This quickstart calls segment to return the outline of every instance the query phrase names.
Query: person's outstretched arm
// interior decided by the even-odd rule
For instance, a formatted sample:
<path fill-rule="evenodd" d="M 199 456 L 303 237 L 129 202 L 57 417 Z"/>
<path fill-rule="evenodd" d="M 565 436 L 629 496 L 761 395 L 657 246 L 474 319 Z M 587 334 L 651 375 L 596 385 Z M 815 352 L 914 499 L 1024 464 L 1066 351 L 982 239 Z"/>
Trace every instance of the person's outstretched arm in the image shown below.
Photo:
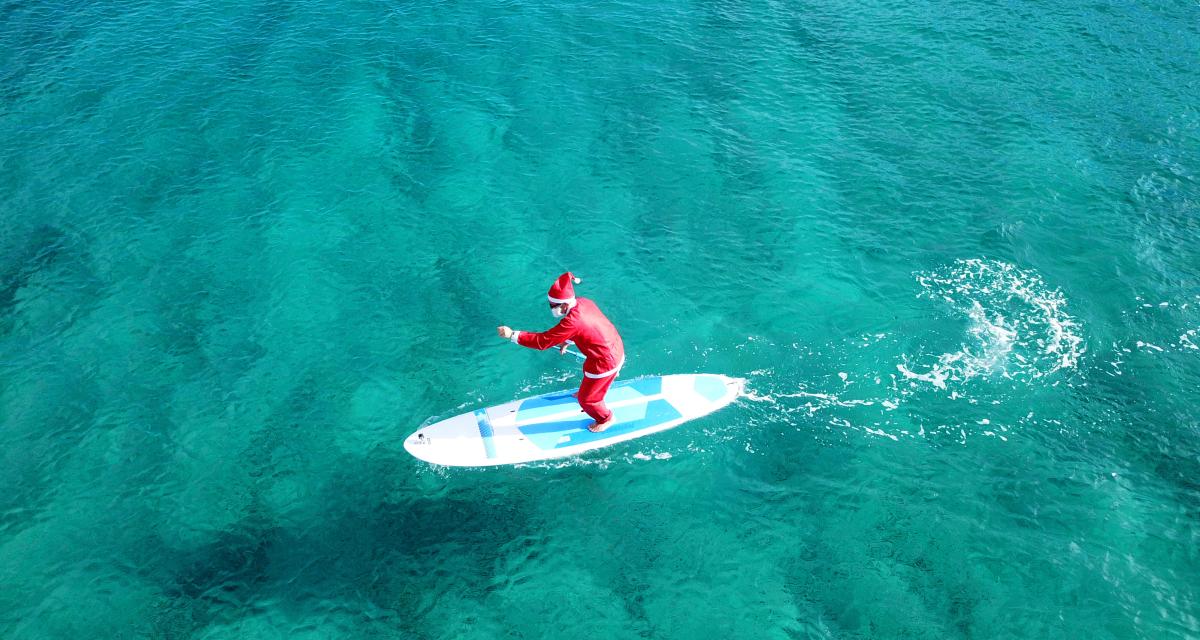
<path fill-rule="evenodd" d="M 502 326 L 497 329 L 500 337 L 508 339 L 515 343 L 532 349 L 543 350 L 556 346 L 574 338 L 576 331 L 574 319 L 569 315 L 552 328 L 544 332 L 537 332 L 515 331 L 506 326 Z"/>

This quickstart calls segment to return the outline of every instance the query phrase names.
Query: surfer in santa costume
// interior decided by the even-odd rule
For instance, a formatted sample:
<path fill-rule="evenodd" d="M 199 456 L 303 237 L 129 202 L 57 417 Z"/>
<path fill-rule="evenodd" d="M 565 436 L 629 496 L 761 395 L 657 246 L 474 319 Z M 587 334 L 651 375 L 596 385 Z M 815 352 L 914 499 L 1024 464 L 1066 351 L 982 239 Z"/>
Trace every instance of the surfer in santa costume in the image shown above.
<path fill-rule="evenodd" d="M 575 296 L 573 285 L 581 281 L 568 272 L 560 275 L 549 289 L 548 296 L 551 313 L 560 320 L 557 325 L 542 333 L 515 331 L 506 325 L 498 327 L 499 336 L 522 346 L 540 350 L 557 347 L 565 353 L 568 341 L 572 341 L 584 356 L 583 380 L 576 396 L 582 410 L 594 420 L 587 428 L 594 432 L 604 431 L 613 424 L 613 414 L 604 403 L 604 397 L 624 363 L 624 350 L 621 338 L 614 326 L 590 299 Z"/>

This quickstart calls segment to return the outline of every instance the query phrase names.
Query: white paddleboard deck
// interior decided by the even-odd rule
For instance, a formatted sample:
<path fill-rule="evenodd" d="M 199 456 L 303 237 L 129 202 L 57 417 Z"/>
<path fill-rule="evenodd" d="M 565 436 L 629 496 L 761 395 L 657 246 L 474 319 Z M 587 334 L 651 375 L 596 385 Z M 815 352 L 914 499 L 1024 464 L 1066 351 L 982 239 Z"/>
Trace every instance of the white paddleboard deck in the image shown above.
<path fill-rule="evenodd" d="M 480 466 L 512 464 L 570 456 L 665 430 L 715 411 L 729 404 L 741 394 L 745 380 L 714 374 L 680 374 L 615 381 L 604 400 L 614 414 L 615 423 L 602 433 L 592 433 L 585 428 L 593 421 L 581 411 L 572 390 L 551 393 L 462 414 L 419 429 L 404 441 L 405 449 L 416 458 L 435 464 L 449 466 Z"/>

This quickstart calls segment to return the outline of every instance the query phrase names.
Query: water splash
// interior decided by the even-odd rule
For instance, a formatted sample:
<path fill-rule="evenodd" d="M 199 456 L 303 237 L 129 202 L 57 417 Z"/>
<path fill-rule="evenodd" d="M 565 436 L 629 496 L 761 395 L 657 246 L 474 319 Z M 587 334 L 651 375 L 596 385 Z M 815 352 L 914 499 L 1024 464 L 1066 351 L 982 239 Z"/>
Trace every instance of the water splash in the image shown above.
<path fill-rule="evenodd" d="M 1037 273 L 997 260 L 965 259 L 931 272 L 917 274 L 916 279 L 923 289 L 919 297 L 942 301 L 969 319 L 966 337 L 959 350 L 939 355 L 932 364 L 922 364 L 923 358 L 904 355 L 896 368 L 907 379 L 925 382 L 946 390 L 948 382 L 962 383 L 973 379 L 999 377 L 1027 382 L 1049 376 L 1061 370 L 1075 368 L 1085 349 L 1078 322 L 1066 312 L 1067 300 L 1059 289 L 1049 287 Z"/>
<path fill-rule="evenodd" d="M 982 436 L 1007 441 L 1009 429 L 1032 425 L 1033 416 L 1018 420 L 1007 400 L 1025 397 L 1035 380 L 1058 385 L 1056 374 L 1077 368 L 1084 349 L 1080 325 L 1068 312 L 1064 293 L 1047 285 L 1038 273 L 996 260 L 959 260 L 932 271 L 916 274 L 917 296 L 948 305 L 952 315 L 960 315 L 965 320 L 958 348 L 944 353 L 903 351 L 901 337 L 885 333 L 868 334 L 828 346 L 827 351 L 843 358 L 851 347 L 876 352 L 850 369 L 835 359 L 826 375 L 814 377 L 811 372 L 797 385 L 796 379 L 782 386 L 770 380 L 777 372 L 771 369 L 752 372 L 753 385 L 743 396 L 768 423 L 782 415 L 808 429 L 822 422 L 826 433 L 858 432 L 889 440 L 950 436 L 964 443 L 969 437 Z M 906 407 L 915 402 L 956 403 L 958 420 L 931 423 L 922 411 L 910 412 Z M 1073 378 L 1066 378 L 1066 384 L 1074 386 Z"/>

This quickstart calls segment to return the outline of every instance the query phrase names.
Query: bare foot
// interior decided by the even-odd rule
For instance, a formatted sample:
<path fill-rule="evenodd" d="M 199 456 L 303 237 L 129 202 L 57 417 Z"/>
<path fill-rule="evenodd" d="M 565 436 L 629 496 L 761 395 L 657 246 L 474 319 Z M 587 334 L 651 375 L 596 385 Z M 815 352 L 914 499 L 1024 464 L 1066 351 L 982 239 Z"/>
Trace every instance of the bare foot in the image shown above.
<path fill-rule="evenodd" d="M 597 433 L 602 432 L 609 428 L 614 423 L 614 419 L 611 417 L 606 421 L 601 423 L 593 422 L 588 425 L 588 430 L 592 432 Z"/>

